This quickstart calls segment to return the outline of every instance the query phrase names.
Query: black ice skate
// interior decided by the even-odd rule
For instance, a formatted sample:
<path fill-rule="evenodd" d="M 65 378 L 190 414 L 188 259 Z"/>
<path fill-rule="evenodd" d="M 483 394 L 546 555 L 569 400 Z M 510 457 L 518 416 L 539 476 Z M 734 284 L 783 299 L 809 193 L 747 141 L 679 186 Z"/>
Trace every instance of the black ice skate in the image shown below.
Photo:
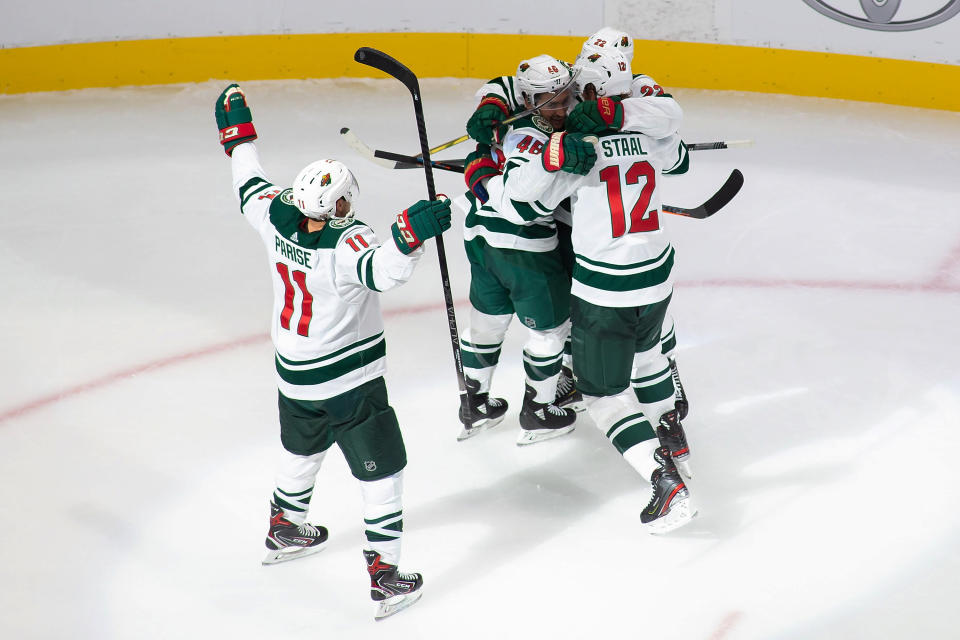
<path fill-rule="evenodd" d="M 531 387 L 526 384 L 523 405 L 519 416 L 521 431 L 518 437 L 517 444 L 521 446 L 561 436 L 574 430 L 574 422 L 576 418 L 576 413 L 573 409 L 557 407 L 554 403 L 538 403 L 533 400 L 537 392 Z"/>
<path fill-rule="evenodd" d="M 324 527 L 307 524 L 297 525 L 286 519 L 283 510 L 271 501 L 271 512 L 270 527 L 265 542 L 268 552 L 261 564 L 265 565 L 274 564 L 314 554 L 321 550 L 328 537 L 328 531 Z"/>
<path fill-rule="evenodd" d="M 668 359 L 675 388 L 675 406 L 680 420 L 685 419 L 689 411 L 689 403 L 685 391 L 681 382 L 675 358 Z"/>
<path fill-rule="evenodd" d="M 576 389 L 572 371 L 569 367 L 562 367 L 560 377 L 558 381 L 556 397 L 553 404 L 560 408 L 571 409 L 577 412 L 582 412 L 585 408 L 582 394 Z"/>
<path fill-rule="evenodd" d="M 461 441 L 465 440 L 484 430 L 497 425 L 502 421 L 508 408 L 507 402 L 501 398 L 490 398 L 487 392 L 479 393 L 480 383 L 466 376 L 465 381 L 468 400 L 471 412 L 471 418 L 468 422 L 464 420 L 462 406 L 459 412 L 459 418 L 464 427 L 457 439 Z"/>
<path fill-rule="evenodd" d="M 400 573 L 395 565 L 384 563 L 379 554 L 371 550 L 364 550 L 363 553 L 371 580 L 371 598 L 378 603 L 375 619 L 379 620 L 394 614 L 410 606 L 419 600 L 422 595 L 421 589 L 423 582 L 422 574 L 416 573 Z"/>
<path fill-rule="evenodd" d="M 647 532 L 656 534 L 669 532 L 687 523 L 697 514 L 691 503 L 689 491 L 679 474 L 666 447 L 660 447 L 653 453 L 659 468 L 655 469 L 650 480 L 652 492 L 650 500 L 641 515 L 642 525 Z"/>
<path fill-rule="evenodd" d="M 692 477 L 689 466 L 690 449 L 677 410 L 671 410 L 662 416 L 656 430 L 661 446 L 666 447 L 675 464 L 684 476 L 688 478 Z"/>

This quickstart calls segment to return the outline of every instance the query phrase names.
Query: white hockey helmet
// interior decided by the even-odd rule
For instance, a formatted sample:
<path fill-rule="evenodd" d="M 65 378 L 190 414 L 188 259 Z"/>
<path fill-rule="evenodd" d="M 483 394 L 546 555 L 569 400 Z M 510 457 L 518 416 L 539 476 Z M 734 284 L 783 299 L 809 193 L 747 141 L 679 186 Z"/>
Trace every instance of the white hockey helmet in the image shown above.
<path fill-rule="evenodd" d="M 633 78 L 630 64 L 626 57 L 616 49 L 606 49 L 580 55 L 574 63 L 574 69 L 580 71 L 577 79 L 578 93 L 582 94 L 583 90 L 588 84 L 593 85 L 598 97 L 630 95 Z"/>
<path fill-rule="evenodd" d="M 625 32 L 614 29 L 610 27 L 604 27 L 599 30 L 587 38 L 582 46 L 581 55 L 614 48 L 620 51 L 627 58 L 628 62 L 632 62 L 634 54 L 634 45 L 633 38 Z"/>
<path fill-rule="evenodd" d="M 352 219 L 355 214 L 355 202 L 359 195 L 359 186 L 352 172 L 341 162 L 329 158 L 313 162 L 300 171 L 293 183 L 292 189 L 295 206 L 307 217 L 317 220 L 324 220 L 335 216 L 336 204 L 342 196 L 350 205 L 350 209 L 342 219 Z"/>
<path fill-rule="evenodd" d="M 520 62 L 516 73 L 517 86 L 522 98 L 531 106 L 536 106 L 536 95 L 543 93 L 554 93 L 563 88 L 570 80 L 571 72 L 568 64 L 545 54 Z"/>

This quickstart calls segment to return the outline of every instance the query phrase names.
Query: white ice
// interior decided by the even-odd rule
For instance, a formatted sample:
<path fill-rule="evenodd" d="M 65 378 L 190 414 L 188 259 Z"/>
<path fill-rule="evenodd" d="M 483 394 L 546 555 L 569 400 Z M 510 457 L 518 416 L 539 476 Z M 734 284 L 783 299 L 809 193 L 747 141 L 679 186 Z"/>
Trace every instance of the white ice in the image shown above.
<path fill-rule="evenodd" d="M 434 247 L 408 285 L 385 295 L 391 397 L 404 429 L 408 452 L 402 567 L 425 575 L 425 596 L 414 608 L 375 624 L 363 562 L 359 491 L 339 452 L 329 456 L 319 476 L 311 518 L 331 529 L 329 548 L 317 556 L 278 566 L 260 566 L 278 437 L 272 351 L 267 334 L 270 298 L 267 264 L 259 238 L 239 216 L 211 112 L 222 81 L 203 84 L 0 97 L 0 245 L 2 249 L 0 349 L 0 637 L 7 638 L 600 638 L 947 638 L 958 634 L 960 582 L 960 371 L 960 114 L 826 99 L 678 89 L 687 141 L 751 138 L 754 148 L 696 153 L 691 174 L 664 181 L 665 202 L 688 207 L 702 202 L 735 166 L 747 176 L 742 194 L 712 220 L 667 219 L 678 253 L 673 309 L 680 345 L 678 361 L 693 406 L 687 422 L 699 517 L 666 537 L 646 536 L 638 525 L 648 489 L 586 417 L 568 437 L 525 448 L 514 446 L 522 388 L 521 327 L 514 323 L 493 388 L 513 405 L 500 428 L 458 444 L 457 387 Z M 344 125 L 378 148 L 410 153 L 419 149 L 410 96 L 397 81 L 246 82 L 266 171 L 277 183 L 289 183 L 300 167 L 322 156 L 338 157 L 354 167 L 362 188 L 360 215 L 385 239 L 392 214 L 426 194 L 423 171 L 390 171 L 363 161 L 338 138 Z M 426 121 L 433 144 L 461 135 L 478 81 L 424 81 Z M 468 276 L 457 222 L 445 240 L 460 322 L 465 322 Z M 462 191 L 460 176 L 437 174 L 440 191 Z M 465 144 L 438 156 L 463 157 Z"/>

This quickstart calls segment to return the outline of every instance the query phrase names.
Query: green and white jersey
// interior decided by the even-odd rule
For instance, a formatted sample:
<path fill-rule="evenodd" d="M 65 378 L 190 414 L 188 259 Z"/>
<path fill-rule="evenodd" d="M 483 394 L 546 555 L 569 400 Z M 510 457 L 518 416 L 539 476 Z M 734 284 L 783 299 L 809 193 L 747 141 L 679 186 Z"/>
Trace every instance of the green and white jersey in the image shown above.
<path fill-rule="evenodd" d="M 541 165 L 541 155 L 543 147 L 553 130 L 548 121 L 538 115 L 533 115 L 514 122 L 504 139 L 503 151 L 505 158 L 502 175 L 488 179 L 486 187 L 491 198 L 482 206 L 471 193 L 465 194 L 466 204 L 462 200 L 458 203 L 467 210 L 463 238 L 468 242 L 480 236 L 493 247 L 538 252 L 551 251 L 558 246 L 552 208 L 548 208 L 534 198 L 526 198 L 527 191 L 521 183 L 523 179 L 523 167 L 528 164 Z M 516 198 L 504 197 L 504 187 L 510 184 L 513 192 L 521 195 Z"/>
<path fill-rule="evenodd" d="M 661 138 L 677 133 L 684 115 L 677 101 L 649 76 L 644 74 L 634 74 L 631 89 L 631 97 L 622 100 L 624 108 L 624 122 L 622 130 L 646 134 L 654 138 Z M 515 76 L 502 76 L 490 80 L 475 93 L 478 102 L 488 95 L 496 95 L 505 101 L 512 113 L 517 113 L 526 109 L 516 84 Z"/>
<path fill-rule="evenodd" d="M 664 138 L 678 132 L 684 113 L 676 100 L 651 78 L 643 74 L 634 74 L 630 97 L 623 100 L 624 118 L 622 130 L 645 134 L 653 138 Z"/>
<path fill-rule="evenodd" d="M 478 102 L 488 95 L 496 95 L 505 101 L 512 114 L 521 111 L 525 108 L 523 101 L 516 87 L 516 80 L 514 76 L 500 76 L 500 77 L 492 79 L 485 84 L 476 92 L 475 96 Z"/>
<path fill-rule="evenodd" d="M 562 172 L 548 173 L 539 165 L 540 181 L 532 164 L 528 168 L 530 184 L 538 184 L 542 189 L 539 193 L 527 192 L 526 197 L 534 196 L 546 207 L 556 206 L 564 199 L 570 196 L 573 225 L 572 242 L 575 259 L 571 294 L 599 306 L 612 307 L 643 306 L 664 300 L 672 291 L 671 274 L 675 253 L 662 225 L 659 183 L 663 174 L 685 173 L 690 165 L 686 148 L 678 135 L 657 139 L 637 133 L 616 132 L 601 135 L 597 147 L 597 163 L 585 177 Z M 516 195 L 508 187 L 506 196 Z"/>
<path fill-rule="evenodd" d="M 242 215 L 260 235 L 266 248 L 274 293 L 271 335 L 276 351 L 277 384 L 282 395 L 299 400 L 322 400 L 338 395 L 384 375 L 386 369 L 384 329 L 377 292 L 392 288 L 408 280 L 424 250 L 418 249 L 405 257 L 392 241 L 381 245 L 372 230 L 361 221 L 332 219 L 319 231 L 307 232 L 307 218 L 294 206 L 291 191 L 268 182 L 260 165 L 254 143 L 236 146 L 232 154 L 233 187 L 239 198 Z"/>

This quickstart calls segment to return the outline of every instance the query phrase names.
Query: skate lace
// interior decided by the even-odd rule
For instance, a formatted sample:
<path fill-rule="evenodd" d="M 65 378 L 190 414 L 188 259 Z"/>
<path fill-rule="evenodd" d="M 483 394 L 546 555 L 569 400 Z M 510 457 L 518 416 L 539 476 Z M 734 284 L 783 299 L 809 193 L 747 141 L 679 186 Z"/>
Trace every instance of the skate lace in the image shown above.
<path fill-rule="evenodd" d="M 566 410 L 559 407 L 554 404 L 550 404 L 545 407 L 546 411 L 556 416 L 562 416 L 566 415 Z"/>
<path fill-rule="evenodd" d="M 499 398 L 487 398 L 486 404 L 490 407 L 499 407 L 503 405 L 504 401 Z"/>
<path fill-rule="evenodd" d="M 558 381 L 557 388 L 557 393 L 558 397 L 564 396 L 570 392 L 574 387 L 573 379 L 562 374 Z"/>
<path fill-rule="evenodd" d="M 296 526 L 299 534 L 306 536 L 316 537 L 320 535 L 319 529 L 316 527 L 308 523 L 304 523 Z"/>

